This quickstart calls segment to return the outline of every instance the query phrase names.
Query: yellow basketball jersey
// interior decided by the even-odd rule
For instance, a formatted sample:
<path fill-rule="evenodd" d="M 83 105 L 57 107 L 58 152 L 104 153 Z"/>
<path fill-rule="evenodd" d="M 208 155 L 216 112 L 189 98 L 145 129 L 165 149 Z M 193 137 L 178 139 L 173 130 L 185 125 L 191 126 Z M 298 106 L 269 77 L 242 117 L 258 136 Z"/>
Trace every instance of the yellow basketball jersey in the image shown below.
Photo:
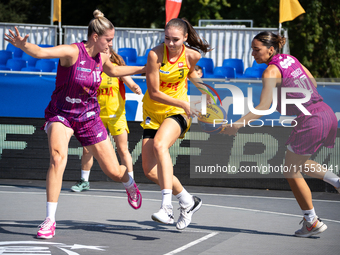
<path fill-rule="evenodd" d="M 117 118 L 123 114 L 125 114 L 125 87 L 122 81 L 115 77 L 111 77 L 107 75 L 103 72 L 101 75 L 102 77 L 102 81 L 97 91 L 97 97 L 100 107 L 100 118 Z M 113 63 L 114 66 L 118 65 Z"/>
<path fill-rule="evenodd" d="M 165 44 L 164 45 L 163 59 L 161 67 L 159 71 L 160 79 L 160 91 L 174 98 L 186 101 L 188 102 L 187 87 L 187 75 L 189 71 L 189 68 L 187 64 L 185 50 L 186 52 L 186 48 L 184 45 L 181 53 L 178 59 L 174 62 L 169 61 L 169 55 L 168 50 Z M 167 113 L 181 114 L 186 112 L 182 108 L 164 104 L 153 100 L 150 97 L 147 90 L 143 99 L 143 106 L 147 111 L 159 114 L 164 113 L 169 114 Z"/>

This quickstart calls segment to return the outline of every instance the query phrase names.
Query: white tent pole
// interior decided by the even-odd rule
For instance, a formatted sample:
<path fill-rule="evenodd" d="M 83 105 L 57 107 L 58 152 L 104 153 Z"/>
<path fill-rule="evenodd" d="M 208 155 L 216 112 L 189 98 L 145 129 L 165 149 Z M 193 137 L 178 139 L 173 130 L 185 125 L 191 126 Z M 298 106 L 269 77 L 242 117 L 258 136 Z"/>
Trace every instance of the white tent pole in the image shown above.
<path fill-rule="evenodd" d="M 54 7 L 54 2 L 53 1 L 55 0 L 51 0 L 51 23 L 49 24 L 53 25 L 53 21 Z"/>
<path fill-rule="evenodd" d="M 281 37 L 282 24 L 283 23 L 279 23 L 279 33 L 278 33 Z"/>
<path fill-rule="evenodd" d="M 63 44 L 62 43 L 62 32 L 61 21 L 58 22 L 59 28 L 59 45 Z"/>

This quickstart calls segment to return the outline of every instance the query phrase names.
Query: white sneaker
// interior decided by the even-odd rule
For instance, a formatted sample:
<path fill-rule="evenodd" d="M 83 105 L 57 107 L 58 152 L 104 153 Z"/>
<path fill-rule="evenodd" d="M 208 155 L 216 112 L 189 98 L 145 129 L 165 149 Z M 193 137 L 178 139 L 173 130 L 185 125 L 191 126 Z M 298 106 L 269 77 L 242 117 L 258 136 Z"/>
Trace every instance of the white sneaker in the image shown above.
<path fill-rule="evenodd" d="M 199 198 L 195 196 L 193 196 L 193 204 L 185 208 L 183 207 L 182 206 L 180 202 L 181 207 L 179 208 L 180 210 L 180 215 L 176 225 L 176 227 L 178 230 L 182 230 L 188 226 L 191 222 L 192 216 L 197 210 L 199 210 L 202 204 L 202 200 Z"/>
<path fill-rule="evenodd" d="M 300 224 L 303 223 L 303 225 L 301 229 L 296 231 L 295 234 L 295 236 L 302 237 L 309 237 L 313 235 L 319 234 L 325 231 L 327 228 L 326 224 L 323 223 L 320 219 L 315 216 L 312 222 L 307 222 L 305 218 L 300 222 Z"/>
<path fill-rule="evenodd" d="M 173 207 L 170 205 L 162 205 L 162 206 L 158 212 L 153 214 L 152 215 L 151 217 L 154 221 L 166 224 L 173 224 L 174 222 L 173 211 Z"/>

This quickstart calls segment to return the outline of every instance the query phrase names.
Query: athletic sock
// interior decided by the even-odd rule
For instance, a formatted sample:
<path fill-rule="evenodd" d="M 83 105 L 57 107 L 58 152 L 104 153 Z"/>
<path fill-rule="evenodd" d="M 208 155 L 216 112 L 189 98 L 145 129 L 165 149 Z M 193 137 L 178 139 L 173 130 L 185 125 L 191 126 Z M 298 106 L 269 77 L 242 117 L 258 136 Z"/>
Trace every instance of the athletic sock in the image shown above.
<path fill-rule="evenodd" d="M 314 221 L 313 220 L 316 215 L 314 208 L 313 208 L 309 210 L 302 210 L 303 215 L 306 220 L 306 221 L 310 222 Z"/>
<path fill-rule="evenodd" d="M 81 170 L 81 178 L 83 178 L 87 183 L 89 180 L 90 170 L 86 171 L 87 170 Z"/>
<path fill-rule="evenodd" d="M 47 217 L 51 219 L 51 221 L 55 221 L 55 216 L 58 203 L 59 202 L 47 202 L 46 205 L 46 219 Z"/>
<path fill-rule="evenodd" d="M 183 189 L 180 193 L 176 195 L 176 198 L 179 199 L 180 202 L 183 207 L 185 208 L 191 205 L 192 205 L 193 199 L 191 194 L 187 192 L 185 188 L 183 188 Z"/>
<path fill-rule="evenodd" d="M 327 171 L 324 176 L 323 179 L 326 182 L 330 184 L 336 188 L 340 188 L 340 178 L 336 175 L 330 171 Z"/>
<path fill-rule="evenodd" d="M 134 180 L 134 172 L 132 171 L 127 173 L 130 175 Z"/>
<path fill-rule="evenodd" d="M 128 174 L 129 178 L 129 181 L 127 182 L 122 182 L 125 188 L 129 188 L 131 186 L 135 183 L 133 178 L 129 175 Z"/>
<path fill-rule="evenodd" d="M 164 189 L 160 192 L 162 192 L 162 205 L 172 206 L 172 190 L 170 189 Z"/>

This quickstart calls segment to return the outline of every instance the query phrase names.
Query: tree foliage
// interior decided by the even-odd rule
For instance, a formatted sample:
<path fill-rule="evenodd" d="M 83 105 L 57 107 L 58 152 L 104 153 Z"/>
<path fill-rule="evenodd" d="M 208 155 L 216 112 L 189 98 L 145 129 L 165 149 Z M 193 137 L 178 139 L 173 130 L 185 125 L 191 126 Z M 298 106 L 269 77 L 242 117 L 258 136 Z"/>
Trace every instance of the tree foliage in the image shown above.
<path fill-rule="evenodd" d="M 290 22 L 287 26 L 289 30 L 290 42 L 291 53 L 299 58 L 302 63 L 317 77 L 330 78 L 340 77 L 340 45 L 339 41 L 340 35 L 340 2 L 331 0 L 300 0 L 301 4 L 307 12 L 295 21 Z"/>
<path fill-rule="evenodd" d="M 328 0 L 298 0 L 306 12 L 292 21 L 283 23 L 283 27 L 288 29 L 290 49 L 291 54 L 297 57 L 312 73 L 316 77 L 326 78 L 331 77 L 340 77 L 340 1 Z M 93 17 L 92 13 L 97 8 L 101 10 L 107 18 L 111 20 L 116 27 L 165 28 L 165 0 L 105 0 L 62 0 L 62 25 L 86 26 Z M 278 27 L 279 13 L 279 0 L 183 0 L 179 17 L 186 17 L 195 27 L 200 19 L 253 19 L 255 27 Z M 50 7 L 51 1 L 45 0 L 2 0 L 0 4 L 0 22 L 41 24 L 50 24 Z"/>

